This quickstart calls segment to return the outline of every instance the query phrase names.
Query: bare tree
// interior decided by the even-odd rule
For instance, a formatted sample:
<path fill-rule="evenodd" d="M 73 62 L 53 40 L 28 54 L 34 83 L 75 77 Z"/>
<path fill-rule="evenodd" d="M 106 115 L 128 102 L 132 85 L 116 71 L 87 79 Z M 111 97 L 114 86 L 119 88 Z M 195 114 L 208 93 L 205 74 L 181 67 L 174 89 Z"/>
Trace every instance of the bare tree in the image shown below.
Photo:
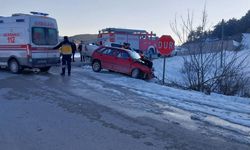
<path fill-rule="evenodd" d="M 182 72 L 184 76 L 185 86 L 191 89 L 207 93 L 214 92 L 220 93 L 228 95 L 233 95 L 237 94 L 242 95 L 246 89 L 246 83 L 248 83 L 248 79 L 244 70 L 246 66 L 245 60 L 249 57 L 248 56 L 240 55 L 236 52 L 229 52 L 223 51 L 223 53 L 220 51 L 214 51 L 214 47 L 213 47 L 207 43 L 209 27 L 207 29 L 207 19 L 206 4 L 202 13 L 202 17 L 200 25 L 196 28 L 194 28 L 193 23 L 193 15 L 188 11 L 186 20 L 181 16 L 181 22 L 179 25 L 176 18 L 173 23 L 170 24 L 171 29 L 176 35 L 179 41 L 184 49 L 188 50 L 187 56 L 183 57 L 184 61 Z M 223 58 L 226 58 L 221 65 L 221 55 L 223 55 Z"/>

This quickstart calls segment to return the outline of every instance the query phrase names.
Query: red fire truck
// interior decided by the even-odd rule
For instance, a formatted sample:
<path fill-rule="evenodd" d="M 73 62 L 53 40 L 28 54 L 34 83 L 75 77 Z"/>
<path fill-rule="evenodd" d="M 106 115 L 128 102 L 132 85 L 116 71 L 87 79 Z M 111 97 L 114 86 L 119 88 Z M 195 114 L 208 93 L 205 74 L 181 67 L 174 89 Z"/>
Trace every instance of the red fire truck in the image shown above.
<path fill-rule="evenodd" d="M 144 54 L 149 55 L 156 55 L 160 53 L 159 51 L 165 48 L 167 52 L 170 49 L 174 49 L 174 40 L 171 40 L 171 42 L 165 40 L 166 36 L 164 35 L 160 38 L 155 35 L 152 31 L 150 33 L 145 30 L 128 29 L 116 28 L 107 28 L 99 31 L 98 37 L 100 46 L 101 45 L 108 46 L 112 46 L 113 43 L 118 44 L 129 43 L 131 48 L 137 50 L 142 50 Z M 171 51 L 165 53 L 167 54 L 165 55 L 170 55 Z M 168 37 L 172 39 L 169 35 Z"/>

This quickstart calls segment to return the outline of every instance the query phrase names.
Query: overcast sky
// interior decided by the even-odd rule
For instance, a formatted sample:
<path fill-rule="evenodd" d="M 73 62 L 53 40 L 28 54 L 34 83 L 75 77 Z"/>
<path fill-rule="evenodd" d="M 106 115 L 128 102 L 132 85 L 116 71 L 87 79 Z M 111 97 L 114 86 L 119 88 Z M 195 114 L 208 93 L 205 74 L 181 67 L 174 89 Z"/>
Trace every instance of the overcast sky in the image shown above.
<path fill-rule="evenodd" d="M 172 34 L 169 24 L 176 17 L 185 16 L 188 10 L 192 11 L 194 14 L 194 21 L 199 22 L 201 19 L 201 13 L 204 7 L 205 0 L 66 0 L 0 0 L 1 5 L 0 16 L 9 16 L 13 13 L 28 13 L 31 11 L 36 11 L 49 13 L 51 17 L 56 18 L 58 22 L 60 35 L 72 35 L 84 33 L 98 33 L 98 30 L 108 27 L 115 27 L 139 29 L 143 29 L 156 32 L 159 36 L 163 34 Z M 206 4 L 209 24 L 214 25 L 219 21 L 223 19 L 227 20 L 234 17 L 238 19 L 247 13 L 250 8 L 250 0 L 207 0 Z"/>

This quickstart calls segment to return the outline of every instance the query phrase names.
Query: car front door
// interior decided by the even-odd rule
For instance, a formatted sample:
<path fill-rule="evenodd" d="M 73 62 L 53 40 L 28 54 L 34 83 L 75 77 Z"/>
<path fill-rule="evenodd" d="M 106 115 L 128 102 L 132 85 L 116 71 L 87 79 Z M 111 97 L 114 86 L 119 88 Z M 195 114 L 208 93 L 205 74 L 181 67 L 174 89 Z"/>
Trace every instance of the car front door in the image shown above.
<path fill-rule="evenodd" d="M 101 60 L 102 68 L 110 70 L 113 70 L 113 63 L 114 65 L 116 51 L 115 50 L 110 48 L 108 48 L 104 49 L 101 53 Z"/>
<path fill-rule="evenodd" d="M 116 59 L 114 66 L 114 69 L 115 71 L 128 74 L 129 72 L 130 67 L 131 63 L 131 59 L 129 54 L 125 51 L 120 50 L 117 52 Z"/>

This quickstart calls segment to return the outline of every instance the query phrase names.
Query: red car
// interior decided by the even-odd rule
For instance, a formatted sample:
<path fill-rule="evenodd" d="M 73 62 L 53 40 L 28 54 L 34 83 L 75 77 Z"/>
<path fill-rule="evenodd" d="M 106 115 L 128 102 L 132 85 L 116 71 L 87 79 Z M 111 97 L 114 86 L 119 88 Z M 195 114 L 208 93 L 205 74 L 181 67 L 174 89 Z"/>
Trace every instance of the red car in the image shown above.
<path fill-rule="evenodd" d="M 120 48 L 112 47 L 101 47 L 96 50 L 95 51 L 92 56 L 92 67 L 93 71 L 98 72 L 102 71 L 100 70 L 102 69 L 106 69 L 110 71 L 118 72 L 130 75 L 134 78 L 136 78 L 151 79 L 153 76 L 153 72 L 152 67 L 153 63 L 147 59 L 143 59 L 139 54 L 134 51 Z"/>

